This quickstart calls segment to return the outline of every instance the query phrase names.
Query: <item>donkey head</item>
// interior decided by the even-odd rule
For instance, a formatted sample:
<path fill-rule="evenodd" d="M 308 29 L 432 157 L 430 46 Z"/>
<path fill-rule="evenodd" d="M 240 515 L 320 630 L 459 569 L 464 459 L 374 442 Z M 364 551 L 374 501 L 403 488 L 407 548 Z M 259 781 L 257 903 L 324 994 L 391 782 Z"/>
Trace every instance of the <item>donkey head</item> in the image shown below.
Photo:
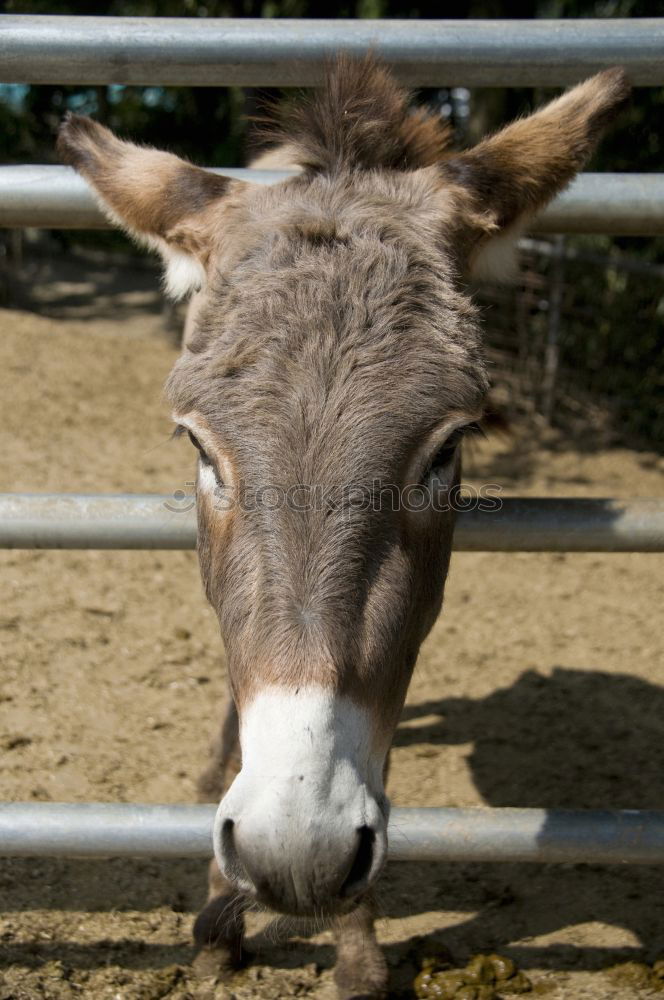
<path fill-rule="evenodd" d="M 238 886 L 276 908 L 293 913 L 338 912 L 351 906 L 375 879 L 385 858 L 388 805 L 382 784 L 386 757 L 420 645 L 440 609 L 454 528 L 449 494 L 460 478 L 460 439 L 481 418 L 487 385 L 476 311 L 463 288 L 464 277 L 492 262 L 503 266 L 515 233 L 580 170 L 628 89 L 621 70 L 605 71 L 464 153 L 451 153 L 445 128 L 431 114 L 409 112 L 407 97 L 377 63 L 340 60 L 319 94 L 282 112 L 281 136 L 302 173 L 272 187 L 229 181 L 165 153 L 125 143 L 91 120 L 73 116 L 62 125 L 60 152 L 89 181 L 110 218 L 156 248 L 166 261 L 168 289 L 180 293 L 198 288 L 196 315 L 184 350 L 167 383 L 175 419 L 198 448 L 198 549 L 205 590 L 219 617 L 240 724 L 242 770 L 219 806 L 214 845 L 221 868 Z"/>

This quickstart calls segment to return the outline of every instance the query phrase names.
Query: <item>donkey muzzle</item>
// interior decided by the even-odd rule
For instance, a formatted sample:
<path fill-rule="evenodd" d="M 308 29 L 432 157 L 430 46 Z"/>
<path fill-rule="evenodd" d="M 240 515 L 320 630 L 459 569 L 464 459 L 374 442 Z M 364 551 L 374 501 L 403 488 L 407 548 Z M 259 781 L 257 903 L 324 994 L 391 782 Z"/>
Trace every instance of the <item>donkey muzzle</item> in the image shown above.
<path fill-rule="evenodd" d="M 348 911 L 377 878 L 387 853 L 387 802 L 382 789 L 382 761 L 370 751 L 370 727 L 364 711 L 346 698 L 335 697 L 326 691 L 260 694 L 241 720 L 242 769 L 220 805 L 215 824 L 215 853 L 222 873 L 241 890 L 276 911 L 305 916 Z"/>

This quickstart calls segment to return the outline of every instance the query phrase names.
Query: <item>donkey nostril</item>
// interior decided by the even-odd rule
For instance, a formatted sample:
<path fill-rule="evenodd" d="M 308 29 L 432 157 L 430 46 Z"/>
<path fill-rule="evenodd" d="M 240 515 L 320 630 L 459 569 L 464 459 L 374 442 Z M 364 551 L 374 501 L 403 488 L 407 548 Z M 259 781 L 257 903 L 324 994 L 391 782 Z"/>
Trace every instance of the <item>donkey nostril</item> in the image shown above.
<path fill-rule="evenodd" d="M 222 843 L 225 849 L 232 848 L 234 849 L 233 837 L 234 821 L 228 817 L 222 824 L 221 835 Z"/>
<path fill-rule="evenodd" d="M 247 873 L 240 859 L 235 842 L 234 831 L 235 824 L 232 819 L 228 818 L 222 823 L 220 834 L 225 873 L 232 879 L 238 882 L 243 882 L 247 880 Z"/>
<path fill-rule="evenodd" d="M 370 827 L 364 825 L 357 830 L 359 841 L 357 850 L 350 869 L 340 889 L 340 895 L 344 897 L 351 896 L 362 889 L 368 878 L 373 864 L 375 833 Z"/>

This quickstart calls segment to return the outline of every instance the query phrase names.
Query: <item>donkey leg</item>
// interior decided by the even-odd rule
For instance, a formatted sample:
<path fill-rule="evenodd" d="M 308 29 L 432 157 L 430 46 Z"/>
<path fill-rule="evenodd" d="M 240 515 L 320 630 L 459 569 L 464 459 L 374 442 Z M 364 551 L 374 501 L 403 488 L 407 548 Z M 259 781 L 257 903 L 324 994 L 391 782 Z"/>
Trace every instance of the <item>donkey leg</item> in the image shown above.
<path fill-rule="evenodd" d="M 388 969 L 385 957 L 377 942 L 374 925 L 375 907 L 373 895 L 369 893 L 357 908 L 338 920 L 335 927 L 335 938 L 337 954 L 334 976 L 340 1000 L 371 1000 L 387 997 Z M 392 753 L 388 752 L 383 769 L 383 784 L 387 784 Z"/>
<path fill-rule="evenodd" d="M 212 860 L 209 867 L 207 903 L 195 920 L 193 932 L 195 944 L 200 948 L 193 965 L 201 976 L 222 975 L 231 971 L 241 963 L 244 926 L 241 896 L 222 875 L 216 862 Z M 212 747 L 212 759 L 198 781 L 198 800 L 204 802 L 218 802 L 238 772 L 241 766 L 237 709 L 230 698 L 219 736 Z"/>
<path fill-rule="evenodd" d="M 387 996 L 388 972 L 386 960 L 377 942 L 374 925 L 374 906 L 372 897 L 366 897 L 355 910 L 338 919 L 335 926 L 335 939 L 337 951 L 337 959 L 334 971 L 334 977 L 337 987 L 339 1000 L 381 1000 Z"/>

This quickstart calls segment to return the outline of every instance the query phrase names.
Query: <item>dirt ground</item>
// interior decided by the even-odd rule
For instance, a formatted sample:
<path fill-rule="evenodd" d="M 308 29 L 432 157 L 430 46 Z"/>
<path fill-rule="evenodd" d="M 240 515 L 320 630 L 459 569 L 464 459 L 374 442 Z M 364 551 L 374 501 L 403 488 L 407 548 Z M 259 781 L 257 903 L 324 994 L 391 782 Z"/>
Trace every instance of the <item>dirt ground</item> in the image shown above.
<path fill-rule="evenodd" d="M 389 789 L 394 805 L 523 806 L 664 808 L 664 674 L 661 657 L 662 557 L 651 555 L 459 554 L 453 560 L 444 612 L 422 651 L 395 744 Z M 201 593 L 195 554 L 189 552 L 1 551 L 0 800 L 190 802 L 223 699 L 225 665 L 216 622 Z M 109 270 L 99 266 L 93 301 L 89 277 L 43 286 L 41 306 L 49 315 L 0 311 L 1 491 L 175 492 L 193 478 L 192 454 L 186 442 L 173 442 L 161 387 L 177 351 L 164 332 L 152 275 L 138 275 L 129 290 L 119 291 Z M 250 947 L 258 959 L 225 990 L 197 983 L 190 971 L 192 918 L 205 896 L 204 862 L 4 860 L 0 862 L 0 999 L 155 1000 L 159 998 L 333 996 L 331 936 L 289 937 L 289 928 L 252 914 Z M 379 931 L 393 974 L 392 996 L 406 999 L 420 958 L 446 948 L 460 965 L 476 952 L 497 950 L 515 959 L 540 993 L 554 1000 L 640 1000 L 654 989 L 615 972 L 618 963 L 664 958 L 664 896 L 660 869 L 588 866 L 409 864 L 392 864 L 381 885 Z M 573 440 L 529 427 L 475 447 L 466 479 L 499 482 L 510 495 L 663 496 L 662 460 L 650 453 L 601 446 L 594 433 Z"/>

